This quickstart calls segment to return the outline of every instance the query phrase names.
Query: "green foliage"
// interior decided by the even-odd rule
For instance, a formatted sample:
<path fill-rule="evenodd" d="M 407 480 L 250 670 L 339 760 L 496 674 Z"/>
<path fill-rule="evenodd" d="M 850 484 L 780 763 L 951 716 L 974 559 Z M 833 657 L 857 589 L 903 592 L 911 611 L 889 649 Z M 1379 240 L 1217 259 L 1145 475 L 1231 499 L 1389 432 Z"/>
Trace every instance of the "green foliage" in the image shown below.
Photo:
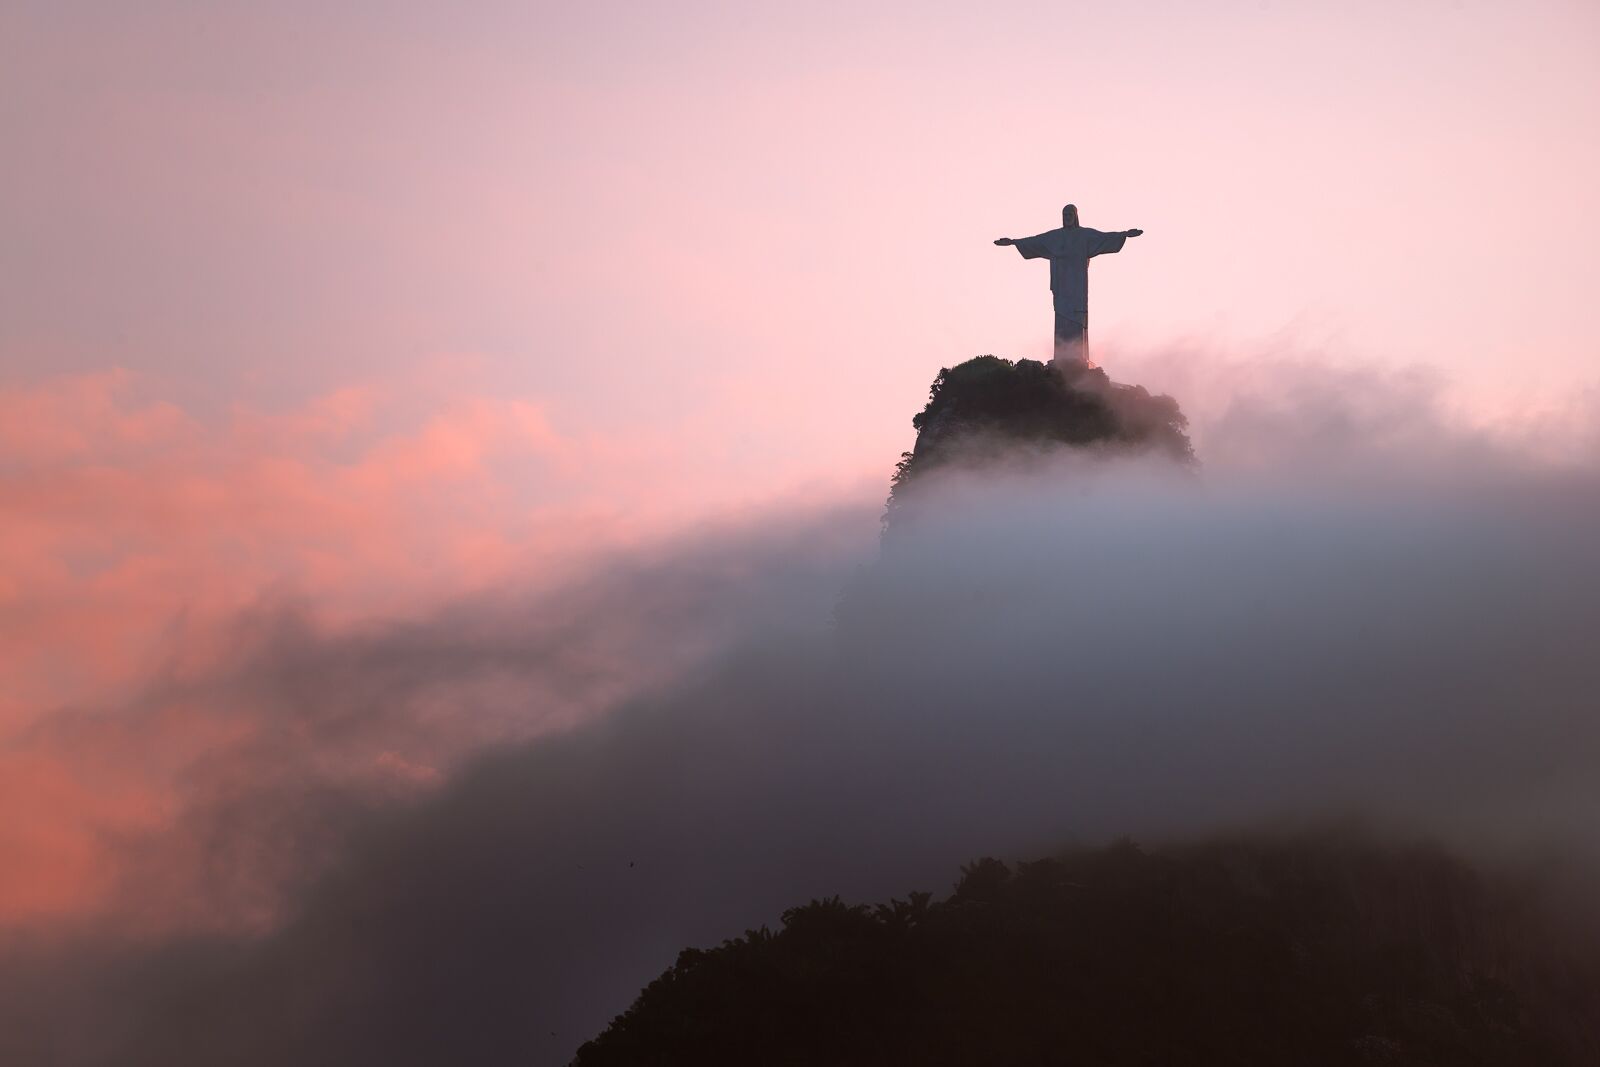
<path fill-rule="evenodd" d="M 988 354 L 940 371 L 930 389 L 928 404 L 911 422 L 919 434 L 913 451 L 902 454 L 892 480 L 891 504 L 923 472 L 958 461 L 977 465 L 1020 451 L 1065 447 L 1127 453 L 1153 452 L 1187 465 L 1195 459 L 1185 431 L 1186 419 L 1172 397 L 1153 396 L 1143 388 L 1112 383 L 1103 370 L 1084 367 L 1061 368 L 1029 360 L 1013 362 Z"/>
<path fill-rule="evenodd" d="M 1231 843 L 1149 854 L 1128 843 L 1008 867 L 989 857 L 964 866 L 953 896 L 939 903 L 923 892 L 868 908 L 829 898 L 788 910 L 777 933 L 762 929 L 705 951 L 689 950 L 575 1059 L 578 1067 L 630 1064 L 674 1065 L 1237 1064 L 1589 1064 L 1600 1040 L 1600 973 L 1595 960 L 1549 938 L 1517 903 L 1439 853 L 1319 838 L 1275 843 Z"/>
<path fill-rule="evenodd" d="M 993 858 L 987 857 L 961 867 L 961 879 L 957 883 L 954 895 L 956 900 L 990 903 L 999 900 L 1011 878 L 1011 872 L 1003 862 Z"/>

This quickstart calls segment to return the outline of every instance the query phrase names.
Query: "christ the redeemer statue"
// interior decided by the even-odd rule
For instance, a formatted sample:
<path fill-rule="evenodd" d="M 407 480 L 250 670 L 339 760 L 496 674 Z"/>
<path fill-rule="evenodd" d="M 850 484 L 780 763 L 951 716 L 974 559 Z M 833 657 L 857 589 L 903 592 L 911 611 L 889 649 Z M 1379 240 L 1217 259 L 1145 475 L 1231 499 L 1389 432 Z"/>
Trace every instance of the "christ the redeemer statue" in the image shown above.
<path fill-rule="evenodd" d="M 1127 238 L 1141 235 L 1139 228 L 1110 233 L 1080 226 L 1076 206 L 1070 204 L 1063 207 L 1063 227 L 1022 239 L 1002 238 L 995 241 L 995 245 L 1016 247 L 1024 259 L 1045 258 L 1050 259 L 1050 284 L 1053 295 L 1055 315 L 1055 359 L 1059 362 L 1086 362 L 1088 260 L 1096 255 L 1120 252 Z"/>

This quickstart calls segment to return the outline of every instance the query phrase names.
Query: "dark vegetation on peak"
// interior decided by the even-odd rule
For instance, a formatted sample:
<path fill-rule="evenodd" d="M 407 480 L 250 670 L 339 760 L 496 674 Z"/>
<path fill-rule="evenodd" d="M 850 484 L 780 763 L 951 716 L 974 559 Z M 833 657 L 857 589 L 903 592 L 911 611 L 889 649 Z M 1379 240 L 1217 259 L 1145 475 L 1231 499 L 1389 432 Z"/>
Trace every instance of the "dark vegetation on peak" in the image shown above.
<path fill-rule="evenodd" d="M 575 1067 L 627 1065 L 1168 1065 L 1519 1065 L 1600 1063 L 1600 968 L 1591 936 L 1563 936 L 1532 893 L 1485 879 L 1435 849 L 1378 845 L 1335 835 L 1272 841 L 1225 842 L 1148 853 L 1128 842 L 1011 867 L 991 858 L 968 864 L 950 898 L 937 902 L 926 892 L 870 907 L 823 899 L 785 912 L 779 931 L 762 928 L 708 950 L 687 949 L 605 1032 L 578 1051 Z"/>
<path fill-rule="evenodd" d="M 1044 449 L 1063 446 L 1129 453 L 1155 453 L 1188 465 L 1195 459 L 1185 428 L 1187 421 L 1174 398 L 1149 394 L 1143 387 L 1115 383 L 1098 367 L 1049 365 L 1026 359 L 1014 362 L 987 354 L 941 371 L 932 384 L 927 405 L 912 421 L 918 435 L 913 451 L 904 453 L 893 477 L 891 505 L 920 474 L 957 460 L 978 464 L 1021 448 Z"/>

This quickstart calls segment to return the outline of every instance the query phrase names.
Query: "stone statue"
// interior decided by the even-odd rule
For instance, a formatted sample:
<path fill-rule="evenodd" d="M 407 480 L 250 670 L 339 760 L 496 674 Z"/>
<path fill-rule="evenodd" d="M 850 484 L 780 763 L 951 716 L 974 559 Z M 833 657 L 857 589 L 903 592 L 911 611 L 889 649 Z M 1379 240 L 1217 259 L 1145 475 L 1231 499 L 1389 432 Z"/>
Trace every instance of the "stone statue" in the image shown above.
<path fill-rule="evenodd" d="M 1002 238 L 995 241 L 996 246 L 1015 246 L 1024 259 L 1045 258 L 1050 259 L 1050 280 L 1055 312 L 1055 360 L 1059 363 L 1087 363 L 1086 339 L 1087 319 L 1087 262 L 1096 255 L 1120 252 L 1127 238 L 1140 236 L 1144 231 L 1137 229 L 1108 233 L 1079 225 L 1077 206 L 1070 204 L 1063 207 L 1063 227 L 1022 239 Z"/>

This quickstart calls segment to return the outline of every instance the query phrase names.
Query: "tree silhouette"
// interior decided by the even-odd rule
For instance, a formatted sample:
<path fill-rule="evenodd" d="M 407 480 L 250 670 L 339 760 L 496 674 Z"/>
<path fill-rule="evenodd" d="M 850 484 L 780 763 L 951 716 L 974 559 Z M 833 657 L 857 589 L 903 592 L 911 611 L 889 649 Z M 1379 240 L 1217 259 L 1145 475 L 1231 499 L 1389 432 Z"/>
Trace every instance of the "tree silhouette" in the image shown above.
<path fill-rule="evenodd" d="M 1152 853 L 1127 842 L 1016 865 L 985 857 L 963 867 L 953 895 L 936 903 L 927 892 L 868 908 L 829 897 L 787 910 L 779 930 L 756 929 L 709 950 L 688 950 L 574 1060 L 578 1066 L 655 1065 L 1240 1064 L 1530 1065 L 1600 1063 L 1600 950 L 1558 926 L 1517 891 L 1490 883 L 1434 849 L 1387 847 L 1328 834 L 1292 840 L 1220 843 Z"/>
<path fill-rule="evenodd" d="M 902 454 L 891 481 L 890 516 L 923 474 L 957 462 L 977 466 L 1024 451 L 1075 448 L 1110 453 L 1156 453 L 1186 466 L 1195 460 L 1185 429 L 1187 421 L 1173 398 L 1153 395 L 1142 387 L 1113 383 L 1102 369 L 1081 366 L 1060 367 L 1027 360 L 1013 362 L 988 354 L 940 371 L 931 387 L 927 406 L 911 420 L 918 434 L 913 450 Z"/>

